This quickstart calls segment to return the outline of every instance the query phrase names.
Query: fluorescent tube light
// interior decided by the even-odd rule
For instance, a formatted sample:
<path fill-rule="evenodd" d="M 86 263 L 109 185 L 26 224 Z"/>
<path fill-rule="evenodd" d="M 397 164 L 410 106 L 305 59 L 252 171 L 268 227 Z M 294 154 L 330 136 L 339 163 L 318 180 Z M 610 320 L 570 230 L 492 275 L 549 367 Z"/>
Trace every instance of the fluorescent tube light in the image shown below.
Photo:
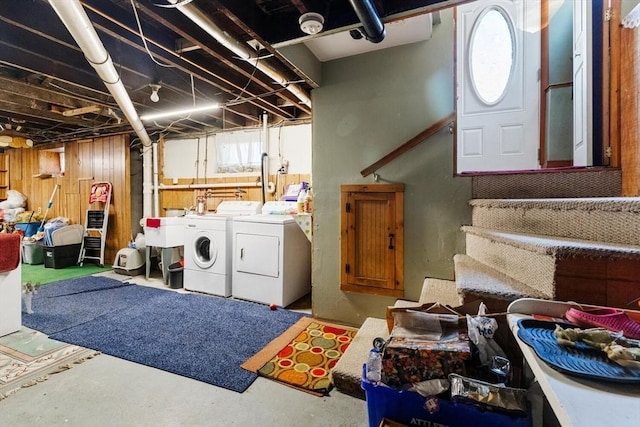
<path fill-rule="evenodd" d="M 202 106 L 178 110 L 174 110 L 156 113 L 141 115 L 139 119 L 146 121 L 175 116 L 188 115 L 194 113 L 217 109 L 221 107 L 216 103 Z"/>

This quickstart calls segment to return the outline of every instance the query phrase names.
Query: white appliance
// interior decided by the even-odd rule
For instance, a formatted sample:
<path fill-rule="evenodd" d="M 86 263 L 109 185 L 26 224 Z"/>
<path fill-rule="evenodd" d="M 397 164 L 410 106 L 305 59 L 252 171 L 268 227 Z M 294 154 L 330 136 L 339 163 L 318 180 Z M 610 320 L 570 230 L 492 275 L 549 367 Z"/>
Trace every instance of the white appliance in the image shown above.
<path fill-rule="evenodd" d="M 237 215 L 249 215 L 259 213 L 262 205 L 260 202 L 248 201 L 224 201 L 218 205 L 216 213 L 202 216 L 192 214 L 185 216 L 184 239 L 185 243 L 184 250 L 183 287 L 188 290 L 200 292 L 227 297 L 231 295 L 231 265 L 231 247 L 232 241 L 231 236 L 232 218 Z"/>
<path fill-rule="evenodd" d="M 233 219 L 233 286 L 232 295 L 238 298 L 285 307 L 309 293 L 311 289 L 311 244 L 290 213 L 296 213 L 296 202 L 266 202 L 260 215 L 237 217 Z"/>

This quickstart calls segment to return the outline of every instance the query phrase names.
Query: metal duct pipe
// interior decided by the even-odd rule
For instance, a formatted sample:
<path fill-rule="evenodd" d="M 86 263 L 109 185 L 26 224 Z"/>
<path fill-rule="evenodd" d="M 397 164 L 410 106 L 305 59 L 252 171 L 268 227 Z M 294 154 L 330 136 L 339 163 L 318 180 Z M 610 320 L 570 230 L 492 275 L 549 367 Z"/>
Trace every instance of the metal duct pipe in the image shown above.
<path fill-rule="evenodd" d="M 245 45 L 232 37 L 218 26 L 204 13 L 196 6 L 191 3 L 179 4 L 177 0 L 167 0 L 172 4 L 182 13 L 215 39 L 221 44 L 243 60 L 251 63 L 256 66 L 259 70 L 284 87 L 295 96 L 304 104 L 311 106 L 311 100 L 307 94 L 297 85 L 293 83 L 288 83 L 288 79 L 277 70 L 265 63 L 258 60 L 257 55 Z"/>
<path fill-rule="evenodd" d="M 351 5 L 363 26 L 363 32 L 366 39 L 373 43 L 379 43 L 385 38 L 386 32 L 384 25 L 375 7 L 370 0 L 349 0 Z"/>
<path fill-rule="evenodd" d="M 70 33 L 84 54 L 87 60 L 96 71 L 115 100 L 135 132 L 142 142 L 144 147 L 151 147 L 152 142 L 143 125 L 111 59 L 82 6 L 78 0 L 49 0 L 50 4 Z M 151 205 L 151 194 L 145 191 L 143 203 L 144 216 L 149 216 Z"/>

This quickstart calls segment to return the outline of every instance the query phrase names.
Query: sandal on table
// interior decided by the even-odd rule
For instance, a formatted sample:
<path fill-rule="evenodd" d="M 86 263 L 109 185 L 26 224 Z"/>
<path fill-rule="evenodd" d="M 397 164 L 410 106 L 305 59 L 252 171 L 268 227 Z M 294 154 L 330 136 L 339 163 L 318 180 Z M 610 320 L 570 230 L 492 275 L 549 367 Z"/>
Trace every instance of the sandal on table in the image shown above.
<path fill-rule="evenodd" d="M 565 317 L 571 322 L 581 326 L 598 327 L 604 328 L 616 332 L 622 332 L 625 337 L 633 339 L 640 339 L 640 324 L 630 319 L 622 309 L 607 308 L 588 310 L 583 311 L 573 308 L 566 310 Z"/>

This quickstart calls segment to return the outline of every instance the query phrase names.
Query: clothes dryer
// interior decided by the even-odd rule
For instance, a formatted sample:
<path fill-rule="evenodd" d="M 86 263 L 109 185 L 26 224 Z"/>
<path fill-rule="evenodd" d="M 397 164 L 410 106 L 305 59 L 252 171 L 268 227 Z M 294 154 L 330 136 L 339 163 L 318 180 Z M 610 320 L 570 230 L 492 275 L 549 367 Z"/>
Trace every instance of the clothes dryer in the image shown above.
<path fill-rule="evenodd" d="M 296 202 L 266 202 L 262 210 L 263 214 L 238 217 L 233 218 L 233 284 L 232 295 L 238 298 L 286 307 L 311 291 L 311 243 L 290 213 L 296 212 Z"/>
<path fill-rule="evenodd" d="M 255 214 L 260 211 L 262 204 L 258 202 L 246 201 L 230 201 L 220 203 L 215 214 L 207 215 L 200 215 L 190 214 L 185 217 L 185 235 L 183 283 L 184 289 L 227 297 L 231 295 L 232 286 L 231 281 L 231 268 L 232 220 L 234 216 Z"/>

